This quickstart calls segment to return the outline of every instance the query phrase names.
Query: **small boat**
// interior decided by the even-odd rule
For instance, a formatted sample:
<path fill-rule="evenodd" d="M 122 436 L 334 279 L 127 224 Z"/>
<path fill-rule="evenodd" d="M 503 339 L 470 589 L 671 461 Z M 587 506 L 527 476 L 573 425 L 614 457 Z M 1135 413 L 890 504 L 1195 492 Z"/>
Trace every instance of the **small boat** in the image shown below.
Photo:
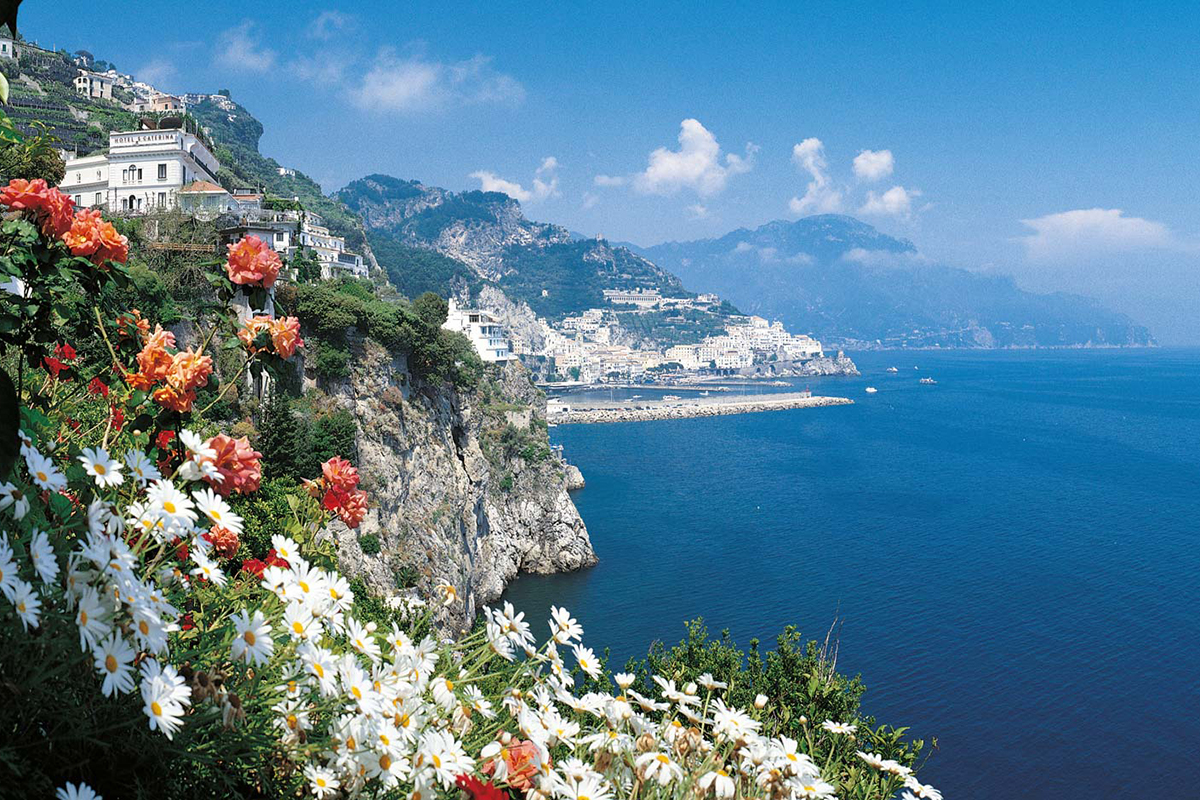
<path fill-rule="evenodd" d="M 668 401 L 677 401 L 681 399 L 680 396 L 672 395 L 664 395 L 661 400 Z"/>
<path fill-rule="evenodd" d="M 709 396 L 710 392 L 706 390 L 699 393 L 699 396 Z"/>
<path fill-rule="evenodd" d="M 924 377 L 919 380 L 919 384 L 932 385 L 937 384 L 937 381 L 930 377 Z"/>
<path fill-rule="evenodd" d="M 897 368 L 893 366 L 888 368 L 887 367 L 886 372 L 891 373 L 898 373 L 898 368 Z"/>
<path fill-rule="evenodd" d="M 877 392 L 878 391 L 875 387 L 869 386 L 864 390 L 869 394 L 873 394 Z"/>

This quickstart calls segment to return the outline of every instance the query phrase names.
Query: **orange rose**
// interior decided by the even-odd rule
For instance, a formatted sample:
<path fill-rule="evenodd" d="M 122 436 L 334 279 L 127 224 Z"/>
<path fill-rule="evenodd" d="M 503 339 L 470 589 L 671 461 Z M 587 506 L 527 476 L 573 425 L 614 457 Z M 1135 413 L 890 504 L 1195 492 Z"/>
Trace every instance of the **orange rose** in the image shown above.
<path fill-rule="evenodd" d="M 532 787 L 532 779 L 538 772 L 538 747 L 531 741 L 525 740 L 501 749 L 501 756 L 505 761 L 507 768 L 507 781 L 510 786 L 519 790 L 526 790 Z M 483 765 L 482 770 L 484 774 L 491 775 L 495 770 L 495 763 L 493 759 Z"/>
<path fill-rule="evenodd" d="M 290 358 L 298 347 L 303 346 L 303 341 L 299 335 L 300 325 L 299 320 L 294 317 L 286 317 L 270 321 L 270 335 L 275 351 L 281 358 L 286 359 Z"/>
<path fill-rule="evenodd" d="M 255 343 L 261 334 L 270 332 L 272 319 L 268 316 L 262 315 L 256 315 L 246 321 L 237 335 L 239 339 L 252 354 L 258 352 L 261 348 L 257 347 Z"/>
<path fill-rule="evenodd" d="M 233 283 L 241 285 L 259 285 L 267 289 L 272 287 L 282 266 L 279 255 L 264 241 L 254 236 L 245 236 L 237 243 L 228 245 L 228 252 L 226 269 L 229 278 Z"/>
<path fill-rule="evenodd" d="M 182 391 L 168 385 L 157 389 L 152 393 L 153 400 L 165 408 L 182 413 L 189 412 L 196 398 L 195 390 L 190 389 Z"/>
<path fill-rule="evenodd" d="M 97 253 L 101 241 L 100 222 L 102 221 L 100 211 L 91 209 L 82 209 L 77 211 L 68 232 L 63 236 L 63 240 L 73 255 L 90 257 Z"/>
<path fill-rule="evenodd" d="M 176 354 L 173 358 L 167 379 L 170 385 L 181 391 L 202 388 L 207 384 L 209 376 L 212 372 L 213 364 L 211 357 L 203 355 L 198 350 L 192 351 L 186 350 Z"/>
<path fill-rule="evenodd" d="M 221 481 L 205 478 L 216 491 L 227 498 L 231 492 L 247 494 L 257 490 L 261 482 L 261 455 L 250 446 L 247 438 L 243 437 L 236 440 L 224 434 L 220 434 L 208 440 L 206 445 L 216 451 L 216 457 L 213 463 L 222 477 Z"/>

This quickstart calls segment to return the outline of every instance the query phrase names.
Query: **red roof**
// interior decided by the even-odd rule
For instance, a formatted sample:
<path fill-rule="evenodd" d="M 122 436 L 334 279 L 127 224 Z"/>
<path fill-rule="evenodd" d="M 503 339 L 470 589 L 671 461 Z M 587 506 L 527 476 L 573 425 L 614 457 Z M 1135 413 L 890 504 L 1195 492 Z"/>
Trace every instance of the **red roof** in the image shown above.
<path fill-rule="evenodd" d="M 198 180 L 183 187 L 178 191 L 183 192 L 210 193 L 213 192 L 228 193 L 225 189 L 210 182 Z"/>

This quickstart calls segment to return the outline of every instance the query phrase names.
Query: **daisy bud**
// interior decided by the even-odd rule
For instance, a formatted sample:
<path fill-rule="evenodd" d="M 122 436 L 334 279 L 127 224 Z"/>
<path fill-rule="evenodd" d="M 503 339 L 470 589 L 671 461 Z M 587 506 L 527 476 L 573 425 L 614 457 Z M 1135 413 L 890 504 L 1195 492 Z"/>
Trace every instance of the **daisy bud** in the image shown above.
<path fill-rule="evenodd" d="M 695 695 L 697 692 L 697 684 L 694 682 L 690 682 L 685 686 L 684 690 L 687 695 Z"/>
<path fill-rule="evenodd" d="M 596 772 L 603 773 L 607 771 L 611 765 L 613 758 L 612 753 L 606 750 L 599 750 L 596 755 L 593 766 Z"/>
<path fill-rule="evenodd" d="M 808 721 L 807 717 L 803 715 L 801 715 L 798 720 L 802 725 L 807 725 Z"/>
<path fill-rule="evenodd" d="M 373 621 L 369 621 L 365 626 L 368 633 L 375 633 L 377 629 L 377 624 Z"/>
<path fill-rule="evenodd" d="M 653 750 L 656 746 L 656 741 L 654 736 L 649 733 L 645 733 L 637 738 L 636 745 L 638 752 L 643 753 Z"/>
<path fill-rule="evenodd" d="M 766 707 L 768 700 L 767 696 L 762 694 L 758 694 L 755 698 L 754 703 L 755 708 L 760 710 Z"/>

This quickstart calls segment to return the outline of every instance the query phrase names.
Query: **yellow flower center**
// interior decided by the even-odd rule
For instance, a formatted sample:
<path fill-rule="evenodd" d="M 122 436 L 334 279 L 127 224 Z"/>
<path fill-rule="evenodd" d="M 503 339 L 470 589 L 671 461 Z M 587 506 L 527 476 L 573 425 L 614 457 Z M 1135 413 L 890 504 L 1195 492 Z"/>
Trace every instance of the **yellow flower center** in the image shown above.
<path fill-rule="evenodd" d="M 356 749 L 356 743 L 354 738 L 351 736 L 347 738 L 346 742 L 348 750 L 352 750 Z"/>
<path fill-rule="evenodd" d="M 167 501 L 163 503 L 163 507 L 166 512 L 170 514 L 176 514 L 176 505 L 171 501 Z"/>
<path fill-rule="evenodd" d="M 451 693 L 454 689 L 454 685 L 450 680 L 446 680 L 445 683 L 447 691 L 451 691 Z"/>
<path fill-rule="evenodd" d="M 246 641 L 247 645 L 252 646 L 256 645 L 256 638 L 255 634 L 251 631 L 247 630 L 243 635 L 244 640 Z"/>
<path fill-rule="evenodd" d="M 401 727 L 407 728 L 411 722 L 410 716 L 407 714 L 401 714 L 398 724 Z"/>
<path fill-rule="evenodd" d="M 297 729 L 298 724 L 298 720 L 295 714 L 290 714 L 287 718 L 286 722 L 288 727 L 293 730 Z"/>
<path fill-rule="evenodd" d="M 86 611 L 81 609 L 80 614 L 80 624 L 85 627 L 88 623 L 88 615 Z"/>
<path fill-rule="evenodd" d="M 24 614 L 26 611 L 26 605 L 24 601 L 22 601 L 17 605 L 17 609 L 19 613 Z"/>
<path fill-rule="evenodd" d="M 157 701 L 151 703 L 151 709 L 152 713 L 156 716 L 162 716 L 163 710 Z"/>
<path fill-rule="evenodd" d="M 102 476 L 106 474 L 106 468 L 103 464 L 95 463 L 94 465 L 94 469 L 97 474 L 98 475 Z"/>
<path fill-rule="evenodd" d="M 316 785 L 321 788 L 326 788 L 327 784 L 326 780 L 322 777 L 318 776 L 315 780 Z"/>
<path fill-rule="evenodd" d="M 143 636 L 147 636 L 149 633 L 149 628 L 148 623 L 144 620 L 140 620 L 138 626 L 139 630 Z"/>
<path fill-rule="evenodd" d="M 670 764 L 670 759 L 666 755 L 662 754 L 658 754 L 656 758 L 660 762 L 664 764 Z"/>
<path fill-rule="evenodd" d="M 215 521 L 220 521 L 221 515 L 219 511 L 215 509 L 211 509 L 209 512 L 210 517 Z"/>
<path fill-rule="evenodd" d="M 304 581 L 299 581 L 298 584 L 302 590 L 306 593 L 310 592 L 310 588 L 308 583 Z"/>
<path fill-rule="evenodd" d="M 114 655 L 108 654 L 105 659 L 105 668 L 111 673 L 115 673 L 118 668 L 118 662 Z"/>
<path fill-rule="evenodd" d="M 380 768 L 385 771 L 389 769 L 392 763 L 392 761 L 389 755 L 384 754 L 379 761 Z"/>
<path fill-rule="evenodd" d="M 314 662 L 313 667 L 313 671 L 319 678 L 323 678 L 325 676 L 325 672 L 321 664 Z"/>
<path fill-rule="evenodd" d="M 361 700 L 363 696 L 361 691 L 358 686 L 351 686 L 351 692 L 355 697 L 357 699 Z"/>
<path fill-rule="evenodd" d="M 37 478 L 42 482 L 48 482 L 48 477 L 45 472 L 38 471 Z"/>
<path fill-rule="evenodd" d="M 437 754 L 432 754 L 431 759 L 435 768 L 441 768 L 441 760 Z"/>
<path fill-rule="evenodd" d="M 299 634 L 303 634 L 304 628 L 300 621 L 295 621 L 292 626 L 295 633 L 299 635 Z"/>

